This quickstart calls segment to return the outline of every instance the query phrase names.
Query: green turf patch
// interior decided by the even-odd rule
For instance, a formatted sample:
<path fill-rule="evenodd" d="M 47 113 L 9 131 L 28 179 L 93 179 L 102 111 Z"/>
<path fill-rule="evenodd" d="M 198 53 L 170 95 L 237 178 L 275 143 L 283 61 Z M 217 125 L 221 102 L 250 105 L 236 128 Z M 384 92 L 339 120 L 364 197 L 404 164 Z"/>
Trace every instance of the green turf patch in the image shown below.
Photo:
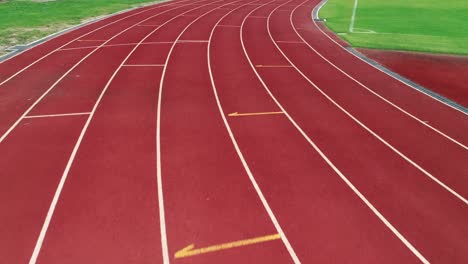
<path fill-rule="evenodd" d="M 0 0 L 0 56 L 4 48 L 19 44 L 24 44 L 58 31 L 80 23 L 89 18 L 109 14 L 135 6 L 150 2 L 157 2 L 157 0 L 8 0 L 4 1 Z"/>
<path fill-rule="evenodd" d="M 329 0 L 320 11 L 320 18 L 326 18 L 326 25 L 355 47 L 403 50 L 432 52 L 441 53 L 468 54 L 468 0 L 451 0 L 447 1 L 433 0 L 393 0 L 389 1 L 379 0 L 358 0 L 354 25 L 354 32 L 349 31 L 355 0 Z"/>

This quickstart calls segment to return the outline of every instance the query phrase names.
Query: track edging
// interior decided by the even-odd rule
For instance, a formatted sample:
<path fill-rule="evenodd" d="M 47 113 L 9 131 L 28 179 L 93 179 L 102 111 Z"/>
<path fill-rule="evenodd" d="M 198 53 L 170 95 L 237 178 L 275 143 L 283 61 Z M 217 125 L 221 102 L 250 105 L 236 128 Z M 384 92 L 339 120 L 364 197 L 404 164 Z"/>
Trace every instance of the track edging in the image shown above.
<path fill-rule="evenodd" d="M 445 97 L 419 84 L 414 82 L 407 78 L 387 68 L 374 60 L 371 59 L 360 52 L 354 48 L 350 46 L 351 47 L 342 47 L 355 56 L 388 75 L 394 78 L 412 88 L 426 95 L 444 103 L 468 115 L 468 108 L 465 107 L 452 100 Z M 320 9 L 329 1 L 327 0 L 323 0 L 312 10 L 312 19 L 316 21 L 323 21 L 319 16 Z M 331 29 L 330 31 L 336 36 L 337 36 Z"/>

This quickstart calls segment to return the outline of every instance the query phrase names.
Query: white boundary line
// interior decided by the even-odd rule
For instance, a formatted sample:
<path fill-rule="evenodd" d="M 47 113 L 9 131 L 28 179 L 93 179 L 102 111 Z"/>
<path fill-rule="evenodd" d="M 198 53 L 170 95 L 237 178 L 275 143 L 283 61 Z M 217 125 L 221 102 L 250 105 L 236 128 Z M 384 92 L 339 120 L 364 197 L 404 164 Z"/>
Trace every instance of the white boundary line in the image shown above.
<path fill-rule="evenodd" d="M 313 14 L 316 8 L 318 8 L 317 15 L 320 10 L 325 4 L 328 0 L 323 0 L 321 3 L 312 10 L 312 20 L 316 28 L 324 35 L 328 38 L 334 43 L 342 49 L 346 51 L 348 53 L 376 69 L 381 72 L 387 75 L 401 83 L 426 96 L 444 105 L 449 107 L 454 110 L 466 116 L 468 114 L 445 102 L 441 101 L 441 100 L 426 93 L 399 79 L 394 76 L 393 76 L 382 70 L 356 55 L 342 46 L 336 41 L 322 30 L 317 24 L 315 20 L 313 18 Z M 362 84 L 349 75 L 343 71 L 342 71 L 345 75 L 359 83 L 362 87 L 364 85 Z"/>
<path fill-rule="evenodd" d="M 436 177 L 427 171 L 414 161 L 401 152 L 396 148 L 367 126 L 338 103 L 335 101 L 325 92 L 302 72 L 290 59 L 277 44 L 274 39 L 270 32 L 270 28 L 268 27 L 269 36 L 271 40 L 278 50 L 282 55 L 295 69 L 295 70 L 321 94 L 336 107 L 344 113 L 355 122 L 369 133 L 376 138 L 386 146 L 425 175 L 464 203 L 468 206 L 468 200 L 454 190 L 449 187 L 441 181 Z M 294 30 L 294 26 L 292 18 L 294 13 L 303 3 L 294 9 L 290 15 L 290 25 Z M 299 35 L 297 31 L 294 32 Z"/>
<path fill-rule="evenodd" d="M 348 179 L 331 161 L 322 151 L 308 136 L 279 102 L 269 89 L 268 87 L 254 67 L 252 62 L 246 50 L 244 43 L 242 43 L 243 49 L 251 67 L 267 92 L 277 105 L 284 113 L 290 121 L 308 142 L 317 152 L 322 158 L 349 187 L 368 207 L 406 246 L 424 263 L 429 263 L 410 242 L 406 240 L 406 239 L 373 205 Z M 276 9 L 274 9 L 270 14 L 267 21 L 267 26 L 268 32 L 271 38 L 270 25 L 270 20 L 271 16 Z M 272 42 L 277 45 L 274 41 Z"/>
<path fill-rule="evenodd" d="M 203 14 L 198 16 L 191 23 L 187 25 L 177 37 L 170 49 L 165 62 L 164 65 L 160 81 L 159 88 L 157 110 L 156 140 L 157 171 L 158 195 L 160 215 L 160 222 L 161 236 L 163 248 L 163 264 L 169 264 L 170 260 L 168 248 L 168 244 L 166 230 L 165 217 L 163 195 L 162 167 L 161 156 L 161 119 L 162 99 L 162 95 L 167 67 L 173 51 L 176 45 L 180 44 L 179 40 L 188 28 L 197 21 L 206 15 L 212 12 L 221 7 L 235 3 L 243 0 L 236 0 L 223 5 L 218 6 Z M 214 1 L 213 3 L 219 2 L 224 0 Z"/>
<path fill-rule="evenodd" d="M 146 12 L 163 7 L 169 6 L 173 3 L 164 4 L 160 3 L 161 4 L 155 4 L 155 8 L 149 8 L 142 11 L 122 18 L 111 22 L 93 30 L 82 35 L 78 37 L 51 51 L 45 55 L 26 66 L 9 77 L 3 81 L 0 82 L 0 86 L 1 86 L 29 68 L 39 62 L 61 49 L 75 41 L 79 40 L 81 38 L 89 35 L 99 30 L 119 22 L 126 19 Z M 42 44 L 56 38 L 54 37 L 49 40 L 15 55 L 15 56 L 11 57 L 6 60 L 1 62 L 2 63 L 7 61 L 23 53 L 41 45 Z M 191 1 L 189 0 L 184 0 L 176 3 Z M 93 24 L 95 22 L 102 21 L 98 20 L 88 25 Z M 55 37 L 62 36 L 60 34 Z M 132 9 L 127 12 L 133 11 Z M 80 26 L 75 29 L 81 28 Z M 83 25 L 87 26 L 88 24 Z M 107 17 L 109 18 L 113 16 Z M 63 31 L 68 32 L 69 31 Z M 69 32 L 74 30 L 74 29 Z"/>
<path fill-rule="evenodd" d="M 355 0 L 353 9 L 350 23 L 349 28 L 349 32 L 352 33 L 354 32 L 354 28 L 356 13 L 358 5 L 358 0 Z"/>
<path fill-rule="evenodd" d="M 319 52 L 308 43 L 299 33 L 293 25 L 293 27 L 296 33 L 307 46 L 319 56 L 329 64 L 336 69 L 362 87 L 374 95 L 393 107 L 408 116 L 425 126 L 434 131 L 445 138 L 461 147 L 466 150 L 468 150 L 467 146 L 439 130 L 410 113 L 400 107 L 382 96 L 365 85 L 350 75 L 326 58 Z M 318 29 L 326 36 L 334 42 L 334 43 L 348 52 L 349 52 L 340 45 L 334 40 L 325 33 L 319 28 L 314 20 L 312 21 Z M 454 109 L 463 114 L 465 114 L 457 109 L 443 102 L 444 105 L 450 106 L 453 110 Z M 429 95 L 429 97 L 441 102 L 433 97 Z M 416 89 L 415 89 L 423 94 L 428 95 Z"/>
<path fill-rule="evenodd" d="M 181 6 L 177 6 L 164 11 L 157 14 L 151 16 L 127 28 L 113 36 L 110 39 L 103 43 L 85 56 L 73 66 L 66 72 L 39 97 L 20 117 L 0 138 L 0 143 L 2 143 L 5 139 L 14 129 L 21 121 L 26 115 L 28 115 L 35 106 L 52 90 L 71 72 L 79 65 L 98 50 L 112 40 L 118 36 L 131 29 L 139 24 L 165 13 L 180 8 Z M 191 5 L 191 3 L 182 6 L 186 6 Z"/>
<path fill-rule="evenodd" d="M 212 71 L 211 64 L 211 48 L 212 38 L 216 29 L 221 21 L 228 15 L 232 12 L 239 8 L 236 8 L 222 17 L 213 28 L 210 34 L 209 43 L 207 49 L 207 53 L 209 73 L 213 91 L 220 114 L 222 118 L 227 131 L 234 147 L 250 180 L 271 220 L 277 231 L 280 235 L 282 241 L 295 264 L 299 264 L 301 263 L 290 243 L 279 222 L 273 212 L 270 206 L 256 180 L 242 152 L 240 148 L 224 113 L 217 91 Z M 240 27 L 240 38 L 242 38 L 242 29 L 245 22 L 249 15 L 258 9 L 271 3 L 275 1 L 271 1 L 257 7 L 247 14 L 242 23 Z"/>
<path fill-rule="evenodd" d="M 91 112 L 83 112 L 79 113 L 75 113 L 59 114 L 57 114 L 41 115 L 29 116 L 25 116 L 24 119 L 44 118 L 53 117 L 59 117 L 70 116 L 87 115 L 91 114 Z"/>
<path fill-rule="evenodd" d="M 123 61 L 119 67 L 114 73 L 109 80 L 99 96 L 83 128 L 71 154 L 61 178 L 48 211 L 44 222 L 37 241 L 34 250 L 30 259 L 29 264 L 35 264 L 39 255 L 44 239 L 51 221 L 53 215 L 64 185 L 68 176 L 71 167 L 73 163 L 78 150 L 86 132 L 89 125 L 96 111 L 99 104 L 108 88 L 115 77 L 121 68 L 121 67 L 128 59 L 137 48 L 137 45 L 127 56 Z M 141 43 L 147 38 L 161 27 L 166 24 L 178 17 L 179 15 L 173 17 L 167 21 L 159 27 L 150 33 L 143 39 L 139 42 Z M 203 7 L 203 5 L 187 11 L 181 14 Z M 203 0 L 198 2 L 203 2 Z M 177 7 L 173 9 L 177 9 Z"/>

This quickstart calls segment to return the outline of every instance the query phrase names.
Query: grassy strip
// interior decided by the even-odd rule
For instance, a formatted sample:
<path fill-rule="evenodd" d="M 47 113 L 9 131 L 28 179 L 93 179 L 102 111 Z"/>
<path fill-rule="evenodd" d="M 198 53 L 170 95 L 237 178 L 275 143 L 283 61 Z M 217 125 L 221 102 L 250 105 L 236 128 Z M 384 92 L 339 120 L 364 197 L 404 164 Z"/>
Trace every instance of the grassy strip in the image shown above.
<path fill-rule="evenodd" d="M 374 0 L 359 0 L 356 15 L 354 33 L 348 32 L 355 0 L 330 0 L 320 11 L 320 18 L 326 18 L 326 25 L 337 33 L 346 33 L 339 36 L 349 42 L 355 47 L 373 48 L 399 50 L 419 51 L 439 53 L 468 54 L 468 7 L 468 0 L 452 0 L 448 1 L 432 0 L 394 0 L 390 1 Z M 376 33 L 361 33 L 370 31 Z"/>
<path fill-rule="evenodd" d="M 81 23 L 85 20 L 90 18 L 113 13 L 122 10 L 150 2 L 157 2 L 157 0 L 59 0 L 51 1 L 17 0 L 8 0 L 4 1 L 0 0 L 0 55 L 5 52 L 5 48 L 20 44 L 25 44 L 71 26 Z"/>

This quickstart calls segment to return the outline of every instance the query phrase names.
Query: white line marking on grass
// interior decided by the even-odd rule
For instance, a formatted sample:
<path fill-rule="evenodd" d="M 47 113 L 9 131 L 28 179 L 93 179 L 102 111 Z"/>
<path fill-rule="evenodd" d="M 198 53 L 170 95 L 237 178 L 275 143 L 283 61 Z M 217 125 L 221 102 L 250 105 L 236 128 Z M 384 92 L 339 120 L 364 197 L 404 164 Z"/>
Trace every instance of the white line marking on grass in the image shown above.
<path fill-rule="evenodd" d="M 299 69 L 295 65 L 283 52 L 278 45 L 275 44 L 284 57 L 303 77 L 306 80 L 318 91 L 327 99 L 360 126 L 385 145 L 398 155 L 417 169 L 425 175 L 457 198 L 461 200 L 463 203 L 468 204 L 468 200 L 445 184 L 433 175 L 427 171 L 418 164 L 404 154 L 363 123 L 357 118 L 345 109 L 339 104 L 335 101 L 311 80 Z M 296 7 L 291 14 L 290 19 L 290 23 L 294 30 L 294 24 L 292 18 L 293 13 L 298 9 Z M 298 36 L 313 50 L 315 51 L 305 40 L 297 31 L 295 31 Z M 327 59 L 320 54 L 316 53 L 326 61 L 330 63 Z M 421 120 L 424 125 L 428 126 L 430 125 Z M 274 41 L 273 37 L 270 34 L 272 41 Z M 335 68 L 339 70 L 336 66 Z"/>
<path fill-rule="evenodd" d="M 88 115 L 92 113 L 91 112 L 83 112 L 79 113 L 73 113 L 61 114 L 57 114 L 41 115 L 27 116 L 23 117 L 26 119 L 39 118 L 58 117 L 69 116 Z"/>
<path fill-rule="evenodd" d="M 425 175 L 464 203 L 468 205 L 468 200 L 427 171 L 418 164 L 401 152 L 396 148 L 371 129 L 361 122 L 360 120 L 350 113 L 339 104 L 330 97 L 302 72 L 295 65 L 283 52 L 278 45 L 277 47 L 286 59 L 290 62 L 303 77 L 306 80 L 314 87 L 325 97 L 349 117 L 359 125 L 402 158 L 413 166 Z M 317 54 L 333 66 L 338 70 L 343 73 L 362 86 L 369 90 L 371 90 L 351 77 L 345 73 L 340 69 L 329 61 L 319 53 L 311 46 L 306 41 L 297 31 L 294 32 Z M 290 19 L 290 23 L 294 30 L 294 24 L 292 18 L 293 14 L 297 9 L 296 7 L 291 14 Z M 430 125 L 424 121 L 416 119 L 425 126 L 430 127 Z M 272 41 L 274 41 L 273 37 L 270 34 Z M 381 99 L 383 97 L 377 96 Z M 466 148 L 463 144 L 461 146 Z"/>
<path fill-rule="evenodd" d="M 356 13 L 358 5 L 358 0 L 355 0 L 353 9 L 350 23 L 349 28 L 349 32 L 353 33 L 354 29 L 354 28 Z"/>
<path fill-rule="evenodd" d="M 347 77 L 352 80 L 365 89 L 374 95 L 390 105 L 396 109 L 420 123 L 447 139 L 461 147 L 466 150 L 468 150 L 468 147 L 460 142 L 427 123 L 426 123 L 420 119 L 384 97 L 370 88 L 359 81 L 333 63 L 324 56 L 314 48 L 295 30 L 297 35 L 302 39 L 307 46 L 324 60 Z M 429 97 L 453 109 L 462 114 L 467 115 L 459 109 L 452 106 L 413 87 L 407 84 L 391 75 L 385 72 L 355 55 L 348 50 L 342 46 L 320 28 L 314 20 L 312 20 L 316 28 L 324 35 L 339 47 L 355 57 L 366 63 L 376 69 L 384 73 L 398 81 L 419 92 L 424 95 Z"/>
<path fill-rule="evenodd" d="M 386 72 L 365 60 L 361 58 L 352 52 L 341 45 L 325 32 L 320 28 L 314 19 L 312 19 L 315 27 L 324 35 L 339 47 L 356 58 L 369 65 L 381 72 L 403 84 L 412 89 L 438 102 L 443 104 L 460 113 L 466 116 L 468 114 L 457 108 L 431 95 L 426 93 L 415 87 L 405 82 Z M 311 16 L 313 18 L 314 11 L 318 8 L 318 13 L 322 7 L 323 7 L 327 0 L 324 0 L 317 6 L 313 9 Z M 355 81 L 367 89 L 368 88 L 345 72 L 343 70 L 339 69 L 341 71 L 347 76 Z M 382 97 L 382 98 L 390 103 L 396 107 L 398 107 L 387 100 Z M 330 63 L 332 66 L 336 67 L 334 64 Z M 387 33 L 378 33 L 381 34 L 389 34 Z M 316 50 L 315 52 L 320 55 Z M 374 93 L 376 92 L 371 91 Z M 411 117 L 415 118 L 414 116 Z"/>

